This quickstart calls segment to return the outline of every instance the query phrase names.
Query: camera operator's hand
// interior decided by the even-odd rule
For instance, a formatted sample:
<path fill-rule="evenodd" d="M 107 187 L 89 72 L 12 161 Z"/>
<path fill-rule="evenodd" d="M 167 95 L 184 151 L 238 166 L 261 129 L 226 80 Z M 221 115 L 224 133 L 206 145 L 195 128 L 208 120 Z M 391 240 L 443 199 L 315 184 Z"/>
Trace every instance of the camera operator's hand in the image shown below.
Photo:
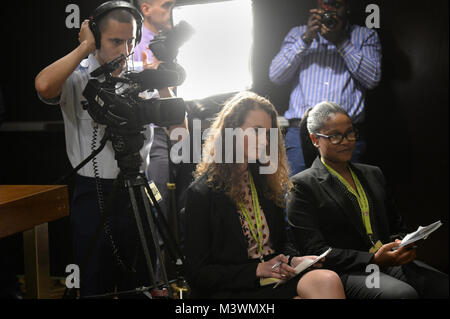
<path fill-rule="evenodd" d="M 151 52 L 152 56 L 152 62 L 149 62 L 148 59 L 148 54 L 144 51 L 142 51 L 142 55 L 143 67 L 145 69 L 158 69 L 159 65 L 163 62 L 159 61 Z"/>
<path fill-rule="evenodd" d="M 80 44 L 81 44 L 85 43 L 86 45 L 87 50 L 89 54 L 94 52 L 96 49 L 96 45 L 94 36 L 89 26 L 89 20 L 85 20 L 84 22 L 83 20 L 82 26 L 81 26 L 78 39 Z"/>
<path fill-rule="evenodd" d="M 307 26 L 307 29 L 305 33 L 305 37 L 309 40 L 311 41 L 317 38 L 318 32 L 320 31 L 321 23 L 321 15 L 323 11 L 319 9 L 314 9 L 310 10 L 310 15 Z"/>
<path fill-rule="evenodd" d="M 40 96 L 46 99 L 59 98 L 65 81 L 78 66 L 83 59 L 91 53 L 96 51 L 95 39 L 89 27 L 89 21 L 85 20 L 82 25 L 80 30 L 78 39 L 80 44 L 68 54 L 49 65 L 38 74 L 35 79 L 35 87 Z"/>
<path fill-rule="evenodd" d="M 345 39 L 344 28 L 345 24 L 341 17 L 337 16 L 333 17 L 336 19 L 337 23 L 335 28 L 331 29 L 330 29 L 326 26 L 322 23 L 320 29 L 320 34 L 327 40 L 331 42 L 335 45 L 337 46 Z"/>
<path fill-rule="evenodd" d="M 412 262 L 416 257 L 416 250 L 414 246 L 410 245 L 405 246 L 401 247 L 394 251 L 392 249 L 399 246 L 401 242 L 400 240 L 395 240 L 397 241 L 387 244 L 383 245 L 375 254 L 372 260 L 372 262 L 380 266 L 386 266 L 386 267 L 403 265 Z"/>

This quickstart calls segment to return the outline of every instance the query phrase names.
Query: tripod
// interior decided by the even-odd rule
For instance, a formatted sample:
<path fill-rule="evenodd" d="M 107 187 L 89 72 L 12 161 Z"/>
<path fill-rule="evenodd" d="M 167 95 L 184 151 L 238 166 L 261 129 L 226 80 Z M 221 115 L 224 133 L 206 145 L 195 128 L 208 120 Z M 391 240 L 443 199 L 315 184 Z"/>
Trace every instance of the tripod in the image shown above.
<path fill-rule="evenodd" d="M 129 130 L 107 127 L 99 148 L 73 171 L 72 175 L 97 155 L 105 147 L 107 140 L 111 141 L 120 172 L 115 182 L 111 197 L 115 194 L 120 184 L 124 186 L 129 196 L 134 218 L 138 232 L 139 240 L 145 260 L 146 269 L 152 282 L 152 286 L 136 288 L 135 290 L 85 297 L 89 299 L 135 294 L 141 293 L 150 298 L 156 297 L 171 298 L 174 294 L 171 284 L 178 285 L 184 284 L 183 273 L 184 262 L 181 251 L 168 226 L 164 216 L 144 174 L 140 170 L 142 159 L 139 152 L 144 143 L 144 137 L 141 133 L 142 129 Z M 169 282 L 158 240 L 158 232 L 166 245 L 170 256 L 175 265 L 177 276 L 176 281 Z M 157 283 L 155 270 L 149 250 L 149 243 L 153 243 L 157 259 L 161 265 L 162 283 Z M 110 198 L 109 204 L 103 214 L 102 221 L 97 230 L 94 243 L 105 225 L 105 221 L 112 204 L 112 198 Z M 93 252 L 92 245 L 83 265 L 86 265 Z M 116 256 L 116 260 L 120 266 L 120 258 Z M 112 243 L 113 252 L 117 253 L 116 249 Z"/>

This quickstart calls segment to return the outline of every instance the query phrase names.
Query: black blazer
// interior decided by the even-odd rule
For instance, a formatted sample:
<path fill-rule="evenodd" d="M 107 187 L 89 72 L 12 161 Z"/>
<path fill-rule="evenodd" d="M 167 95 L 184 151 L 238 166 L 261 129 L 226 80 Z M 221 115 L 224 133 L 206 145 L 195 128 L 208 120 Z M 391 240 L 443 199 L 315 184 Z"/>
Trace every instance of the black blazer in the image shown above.
<path fill-rule="evenodd" d="M 340 274 L 357 271 L 364 271 L 374 255 L 368 252 L 372 245 L 366 233 L 361 214 L 357 201 L 348 196 L 349 192 L 339 181 L 336 177 L 330 174 L 318 157 L 310 168 L 296 175 L 292 179 L 294 187 L 287 204 L 287 211 L 289 223 L 298 248 L 302 255 L 318 255 L 331 246 L 334 250 L 327 256 L 323 267 L 334 270 Z M 400 217 L 396 212 L 386 192 L 384 176 L 379 168 L 373 166 L 358 164 L 350 164 L 365 189 L 369 201 L 371 225 L 375 236 L 375 240 L 379 239 L 384 244 L 391 242 L 393 234 L 407 232 Z"/>
<path fill-rule="evenodd" d="M 210 298 L 227 296 L 227 292 L 232 296 L 232 291 L 243 291 L 257 289 L 259 285 L 259 280 L 256 276 L 256 270 L 259 260 L 248 259 L 248 245 L 243 233 L 236 206 L 226 195 L 215 191 L 206 184 L 206 174 L 192 183 L 187 192 L 186 215 L 185 252 L 187 269 L 186 276 L 193 293 L 193 298 Z M 286 226 L 283 209 L 276 206 L 273 202 L 266 199 L 258 192 L 260 203 L 269 227 L 271 240 L 276 253 L 275 255 L 266 257 L 267 260 L 281 253 L 293 255 L 298 255 L 292 244 L 287 241 Z"/>

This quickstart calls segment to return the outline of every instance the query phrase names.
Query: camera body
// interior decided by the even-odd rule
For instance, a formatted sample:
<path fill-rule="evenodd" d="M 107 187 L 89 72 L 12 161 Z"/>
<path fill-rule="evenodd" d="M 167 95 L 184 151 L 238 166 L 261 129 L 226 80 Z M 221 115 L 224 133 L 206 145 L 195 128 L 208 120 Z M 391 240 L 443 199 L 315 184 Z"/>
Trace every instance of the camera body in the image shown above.
<path fill-rule="evenodd" d="M 336 8 L 336 0 L 321 0 L 319 3 L 321 8 L 324 12 L 321 15 L 322 24 L 326 26 L 326 27 L 330 29 L 334 29 L 337 25 L 338 24 Z"/>
<path fill-rule="evenodd" d="M 327 10 L 321 14 L 321 19 L 323 24 L 329 29 L 333 29 L 337 26 L 338 22 L 336 18 L 337 16 L 336 12 Z"/>
<path fill-rule="evenodd" d="M 101 82 L 98 78 L 90 79 L 83 92 L 83 96 L 86 98 L 87 102 L 84 106 L 90 115 L 96 123 L 113 128 L 122 130 L 137 131 L 142 130 L 142 126 L 150 124 L 155 124 L 162 127 L 166 127 L 179 124 L 184 122 L 185 114 L 185 104 L 182 98 L 154 99 L 146 99 L 141 97 L 141 92 L 172 86 L 180 85 L 179 78 L 175 72 L 171 71 L 145 70 L 139 73 L 126 72 L 122 77 L 113 77 L 111 73 L 116 67 L 126 56 L 122 56 L 117 59 L 100 67 L 91 73 L 91 76 L 96 77 L 104 74 L 105 80 Z"/>
<path fill-rule="evenodd" d="M 162 31 L 157 35 L 154 38 L 149 44 L 149 48 L 157 59 L 162 62 L 169 63 L 174 62 L 178 54 L 178 51 L 181 46 L 190 39 L 195 32 L 192 26 L 185 21 L 181 21 L 178 25 L 174 26 L 172 30 L 166 31 Z"/>

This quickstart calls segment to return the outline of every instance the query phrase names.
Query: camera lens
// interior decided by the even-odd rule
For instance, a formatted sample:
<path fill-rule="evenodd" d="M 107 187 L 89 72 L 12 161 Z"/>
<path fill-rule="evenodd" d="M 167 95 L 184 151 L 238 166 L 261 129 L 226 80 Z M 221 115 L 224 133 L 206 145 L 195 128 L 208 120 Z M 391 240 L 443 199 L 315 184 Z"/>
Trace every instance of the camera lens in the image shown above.
<path fill-rule="evenodd" d="M 334 14 L 330 12 L 324 12 L 322 16 L 322 22 L 326 27 L 330 29 L 334 29 L 337 25 L 337 22 L 335 18 L 334 19 Z"/>

